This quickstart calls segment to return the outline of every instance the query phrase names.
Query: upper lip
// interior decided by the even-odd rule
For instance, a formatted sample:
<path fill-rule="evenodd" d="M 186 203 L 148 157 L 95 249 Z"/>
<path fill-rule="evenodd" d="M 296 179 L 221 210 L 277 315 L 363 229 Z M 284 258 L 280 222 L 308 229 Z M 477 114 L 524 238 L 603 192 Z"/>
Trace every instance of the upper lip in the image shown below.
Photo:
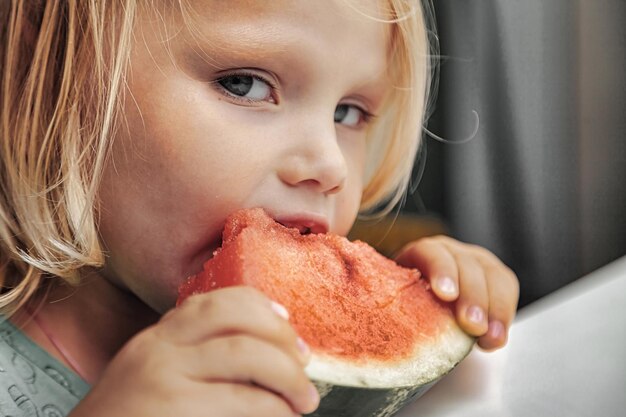
<path fill-rule="evenodd" d="M 329 226 L 327 218 L 320 214 L 309 212 L 303 212 L 297 213 L 272 215 L 275 221 L 286 227 L 297 228 L 302 234 L 311 233 L 315 234 L 328 232 Z"/>

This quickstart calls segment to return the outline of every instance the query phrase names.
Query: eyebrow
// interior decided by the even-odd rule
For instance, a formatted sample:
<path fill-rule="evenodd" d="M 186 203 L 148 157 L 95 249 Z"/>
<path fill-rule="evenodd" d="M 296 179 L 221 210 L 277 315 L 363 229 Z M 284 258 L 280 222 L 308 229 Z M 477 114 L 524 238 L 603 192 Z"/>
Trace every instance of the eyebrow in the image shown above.
<path fill-rule="evenodd" d="M 295 68 L 310 68 L 311 60 L 310 56 L 315 55 L 315 50 L 326 51 L 324 45 L 315 46 L 316 37 L 305 36 L 313 41 L 302 42 L 303 36 L 286 36 L 284 31 L 265 23 L 266 19 L 257 19 L 254 24 L 245 25 L 235 24 L 220 24 L 218 28 L 213 28 L 209 34 L 200 33 L 185 37 L 192 46 L 193 53 L 197 55 L 195 59 L 201 59 L 215 68 L 224 69 L 234 66 L 248 66 L 253 67 L 259 63 L 268 64 L 282 72 Z M 388 84 L 387 59 L 380 60 L 367 53 L 362 53 L 363 65 L 355 65 L 354 70 L 363 69 L 362 74 L 355 74 L 355 86 L 377 97 L 383 94 Z M 300 53 L 306 48 L 310 48 L 311 52 Z M 296 33 L 300 31 L 296 27 Z"/>
<path fill-rule="evenodd" d="M 282 32 L 271 28 L 260 30 L 248 30 L 244 27 L 232 25 L 228 30 L 215 31 L 207 36 L 190 35 L 187 43 L 192 45 L 195 53 L 208 59 L 213 63 L 232 60 L 237 62 L 249 60 L 268 59 L 274 59 L 292 53 L 298 43 L 282 35 Z M 226 61 L 222 65 L 228 65 Z M 235 43 L 231 39 L 236 39 Z"/>

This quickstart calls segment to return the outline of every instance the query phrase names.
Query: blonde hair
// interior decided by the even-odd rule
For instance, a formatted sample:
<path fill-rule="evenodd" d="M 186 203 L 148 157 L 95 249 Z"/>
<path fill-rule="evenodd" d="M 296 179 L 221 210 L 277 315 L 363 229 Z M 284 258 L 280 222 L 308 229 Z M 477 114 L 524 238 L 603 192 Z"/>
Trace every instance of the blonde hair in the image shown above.
<path fill-rule="evenodd" d="M 112 138 L 118 126 L 135 16 L 139 6 L 137 0 L 82 1 L 7 0 L 0 2 L 0 286 L 0 312 L 9 316 L 55 276 L 71 284 L 79 282 L 79 270 L 85 266 L 100 267 L 105 260 L 97 229 L 97 190 Z M 363 195 L 362 210 L 369 210 L 378 206 L 392 207 L 400 200 L 408 185 L 414 158 L 419 145 L 429 83 L 429 46 L 423 5 L 417 0 L 388 0 L 393 23 L 390 73 L 395 87 L 387 99 L 387 110 L 374 124 L 370 135 L 371 151 L 367 182 Z"/>
<path fill-rule="evenodd" d="M 111 135 L 114 130 L 123 76 L 131 37 L 133 8 L 118 1 L 99 2 L 78 0 L 50 1 L 35 0 L 31 1 L 9 0 L 0 3 L 0 283 L 0 310 L 7 315 L 20 306 L 44 284 L 47 277 L 57 276 L 71 284 L 79 281 L 78 269 L 87 265 L 98 266 L 104 262 L 95 222 L 95 198 Z M 108 45 L 111 53 L 107 54 L 103 45 Z"/>
<path fill-rule="evenodd" d="M 370 212 L 377 209 L 376 215 L 385 215 L 401 202 L 409 186 L 413 166 L 421 141 L 422 130 L 429 107 L 430 90 L 435 74 L 434 60 L 438 53 L 437 39 L 434 33 L 434 17 L 431 0 L 389 0 L 391 18 L 387 22 L 392 23 L 390 53 L 388 69 L 390 80 L 393 84 L 384 107 L 385 111 L 372 127 L 369 133 L 370 142 L 365 186 L 362 197 L 361 212 Z"/>

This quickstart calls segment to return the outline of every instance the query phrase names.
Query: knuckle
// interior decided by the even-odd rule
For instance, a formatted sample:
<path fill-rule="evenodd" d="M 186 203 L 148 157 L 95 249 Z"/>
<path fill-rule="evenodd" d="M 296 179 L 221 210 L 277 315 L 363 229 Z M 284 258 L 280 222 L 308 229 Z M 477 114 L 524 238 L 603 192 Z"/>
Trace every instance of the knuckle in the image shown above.
<path fill-rule="evenodd" d="M 513 294 L 519 292 L 519 281 L 514 271 L 510 268 L 504 264 L 495 265 L 491 263 L 487 268 L 487 273 L 491 276 L 495 277 L 498 281 L 500 283 L 508 287 L 508 289 L 512 291 Z"/>
<path fill-rule="evenodd" d="M 445 245 L 449 245 L 451 244 L 456 245 L 460 244 L 463 245 L 463 243 L 447 235 L 443 234 L 437 234 L 426 238 L 430 241 L 439 245 L 443 244 Z"/>
<path fill-rule="evenodd" d="M 196 305 L 203 303 L 206 298 L 211 297 L 211 293 L 209 292 L 207 293 L 200 293 L 191 295 L 185 299 L 175 311 L 184 311 L 198 307 Z"/>
<path fill-rule="evenodd" d="M 121 352 L 133 358 L 140 358 L 145 357 L 151 353 L 155 344 L 152 336 L 149 330 L 141 332 L 127 342 Z"/>
<path fill-rule="evenodd" d="M 291 408 L 284 399 L 269 391 L 258 388 L 253 388 L 238 384 L 232 386 L 232 395 L 242 407 L 247 408 L 243 410 L 241 415 L 249 416 L 255 416 L 264 415 L 280 417 L 284 416 L 286 417 L 294 416 Z M 245 397 L 246 401 L 239 401 Z"/>
<path fill-rule="evenodd" d="M 285 338 L 290 342 L 295 342 L 296 338 L 297 338 L 297 334 L 294 328 L 290 322 L 286 320 L 280 319 L 276 314 L 272 314 L 276 317 L 273 321 L 275 324 L 277 333 L 278 333 Z"/>
<path fill-rule="evenodd" d="M 263 349 L 257 349 L 262 352 L 268 360 L 271 358 L 272 367 L 277 374 L 281 375 L 281 379 L 285 381 L 290 381 L 290 386 L 293 384 L 297 385 L 302 379 L 306 377 L 303 370 L 303 366 L 298 362 L 290 351 L 288 347 L 284 346 L 277 346 L 269 343 L 263 345 Z"/>
<path fill-rule="evenodd" d="M 181 308 L 187 304 L 190 308 L 203 311 L 210 310 L 221 310 L 229 308 L 229 306 L 236 305 L 239 307 L 247 305 L 252 300 L 260 296 L 260 292 L 254 288 L 247 286 L 232 286 L 218 289 L 200 294 L 196 294 L 189 297 L 186 302 L 181 305 Z"/>
<path fill-rule="evenodd" d="M 432 237 L 423 237 L 416 240 L 412 241 L 408 243 L 402 248 L 401 253 L 415 253 L 419 254 L 429 250 L 435 244 Z"/>
<path fill-rule="evenodd" d="M 216 303 L 216 298 L 219 301 L 220 296 L 216 297 L 213 292 L 207 292 L 209 293 L 195 294 L 187 298 L 174 312 L 171 316 L 182 317 L 198 317 L 214 308 Z"/>
<path fill-rule="evenodd" d="M 275 325 L 276 327 L 272 338 L 277 345 L 280 349 L 286 352 L 290 352 L 295 351 L 296 343 L 297 336 L 294 330 L 286 323 L 280 323 L 280 322 Z"/>
<path fill-rule="evenodd" d="M 463 242 L 453 238 L 446 235 L 438 235 L 437 239 L 441 244 L 445 245 L 448 250 L 452 252 L 468 254 L 475 257 L 483 258 L 487 260 L 497 260 L 497 258 L 491 251 L 484 247 L 473 243 Z"/>
<path fill-rule="evenodd" d="M 440 236 L 441 235 L 436 235 L 434 236 L 430 236 L 424 237 L 416 241 L 415 242 L 416 247 L 419 248 L 426 248 L 428 249 L 439 246 Z"/>
<path fill-rule="evenodd" d="M 175 317 L 178 310 L 177 308 L 173 308 L 169 310 L 160 318 L 160 320 L 158 321 L 163 322 L 169 321 L 171 320 Z"/>
<path fill-rule="evenodd" d="M 306 407 L 310 400 L 310 391 L 309 391 L 311 384 L 302 367 L 293 360 L 286 360 L 280 372 L 283 381 L 285 381 L 283 395 L 293 404 L 300 405 L 297 407 Z"/>
<path fill-rule="evenodd" d="M 472 249 L 477 255 L 481 257 L 487 262 L 499 265 L 502 267 L 506 267 L 506 265 L 502 262 L 498 256 L 488 249 L 477 245 L 472 245 Z"/>
<path fill-rule="evenodd" d="M 234 336 L 223 338 L 225 354 L 234 356 L 235 357 L 246 357 L 250 356 L 250 344 L 254 342 L 251 341 L 252 338 L 248 336 L 244 335 L 234 335 Z"/>
<path fill-rule="evenodd" d="M 456 253 L 455 252 L 454 256 L 458 261 L 469 266 L 476 267 L 480 265 L 479 261 L 476 257 L 475 255 L 468 251 L 461 251 Z"/>
<path fill-rule="evenodd" d="M 284 376 L 286 381 L 291 381 L 290 387 L 291 386 L 295 387 L 298 392 L 302 391 L 306 386 L 308 380 L 304 372 L 303 367 L 292 358 L 285 355 L 282 361 L 280 366 L 281 370 L 280 371 Z"/>
<path fill-rule="evenodd" d="M 267 296 L 266 296 L 259 290 L 253 287 L 249 286 L 241 286 L 237 287 L 231 287 L 232 292 L 236 293 L 235 297 L 244 297 L 249 302 L 264 302 L 268 300 Z"/>
<path fill-rule="evenodd" d="M 136 372 L 141 373 L 152 374 L 160 372 L 168 372 L 167 368 L 171 365 L 171 361 L 166 357 L 168 352 L 167 343 L 156 336 L 153 329 L 149 329 L 142 332 L 129 340 L 120 351 L 117 356 L 125 364 L 124 366 L 129 372 L 132 368 Z"/>
<path fill-rule="evenodd" d="M 230 407 L 230 415 L 236 415 L 242 417 L 254 417 L 261 415 L 281 416 L 290 414 L 285 414 L 285 409 L 288 413 L 290 409 L 284 400 L 272 393 L 258 386 L 236 383 L 228 383 L 221 385 L 218 393 L 219 397 L 226 400 Z"/>
<path fill-rule="evenodd" d="M 232 290 L 234 287 L 226 288 L 217 290 L 201 295 L 195 303 L 190 306 L 194 309 L 189 312 L 195 318 L 199 318 L 213 320 L 221 320 L 225 317 L 233 317 L 232 311 L 234 308 L 241 309 L 248 305 L 237 298 L 237 293 Z"/>
<path fill-rule="evenodd" d="M 512 270 L 507 267 L 505 274 L 507 280 L 509 284 L 512 288 L 513 294 L 517 297 L 519 294 L 520 288 L 520 284 L 517 276 Z"/>
<path fill-rule="evenodd" d="M 508 280 L 516 286 L 519 286 L 519 281 L 516 273 L 509 267 L 505 265 L 504 268 L 505 274 Z"/>

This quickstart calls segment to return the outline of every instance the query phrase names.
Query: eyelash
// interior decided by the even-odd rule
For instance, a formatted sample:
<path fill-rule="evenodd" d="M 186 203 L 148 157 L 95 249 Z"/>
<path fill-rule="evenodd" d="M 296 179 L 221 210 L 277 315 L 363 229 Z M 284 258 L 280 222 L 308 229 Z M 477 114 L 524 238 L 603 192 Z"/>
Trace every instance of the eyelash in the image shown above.
<path fill-rule="evenodd" d="M 348 103 L 343 103 L 341 104 L 346 105 L 354 108 L 358 110 L 361 114 L 361 119 L 357 126 L 347 126 L 348 128 L 357 129 L 363 126 L 363 125 L 367 125 L 377 118 L 377 115 L 374 114 L 357 105 Z"/>
<path fill-rule="evenodd" d="M 244 77 L 250 77 L 256 80 L 267 84 L 272 92 L 272 99 L 277 103 L 278 101 L 273 92 L 278 91 L 278 87 L 271 81 L 252 72 L 240 71 L 242 72 L 231 73 L 221 76 L 211 82 L 215 89 L 228 98 L 241 103 L 248 104 L 257 104 L 261 101 L 244 97 L 238 96 L 230 92 L 224 87 L 219 82 L 229 77 L 239 76 Z"/>
<path fill-rule="evenodd" d="M 235 76 L 250 77 L 256 80 L 267 84 L 272 92 L 272 98 L 276 104 L 278 101 L 275 96 L 274 92 L 278 90 L 278 87 L 271 81 L 252 72 L 240 71 L 242 72 L 230 73 L 222 76 L 212 81 L 211 82 L 215 89 L 225 96 L 232 100 L 247 104 L 258 104 L 259 100 L 238 96 L 230 92 L 219 83 L 224 79 Z M 355 104 L 343 103 L 346 105 L 356 108 L 361 114 L 361 120 L 359 125 L 368 124 L 377 117 L 376 115 Z"/>
<path fill-rule="evenodd" d="M 374 114 L 366 110 L 359 106 L 353 105 L 352 105 L 360 111 L 362 115 L 362 123 L 367 124 L 374 120 L 377 116 Z"/>

